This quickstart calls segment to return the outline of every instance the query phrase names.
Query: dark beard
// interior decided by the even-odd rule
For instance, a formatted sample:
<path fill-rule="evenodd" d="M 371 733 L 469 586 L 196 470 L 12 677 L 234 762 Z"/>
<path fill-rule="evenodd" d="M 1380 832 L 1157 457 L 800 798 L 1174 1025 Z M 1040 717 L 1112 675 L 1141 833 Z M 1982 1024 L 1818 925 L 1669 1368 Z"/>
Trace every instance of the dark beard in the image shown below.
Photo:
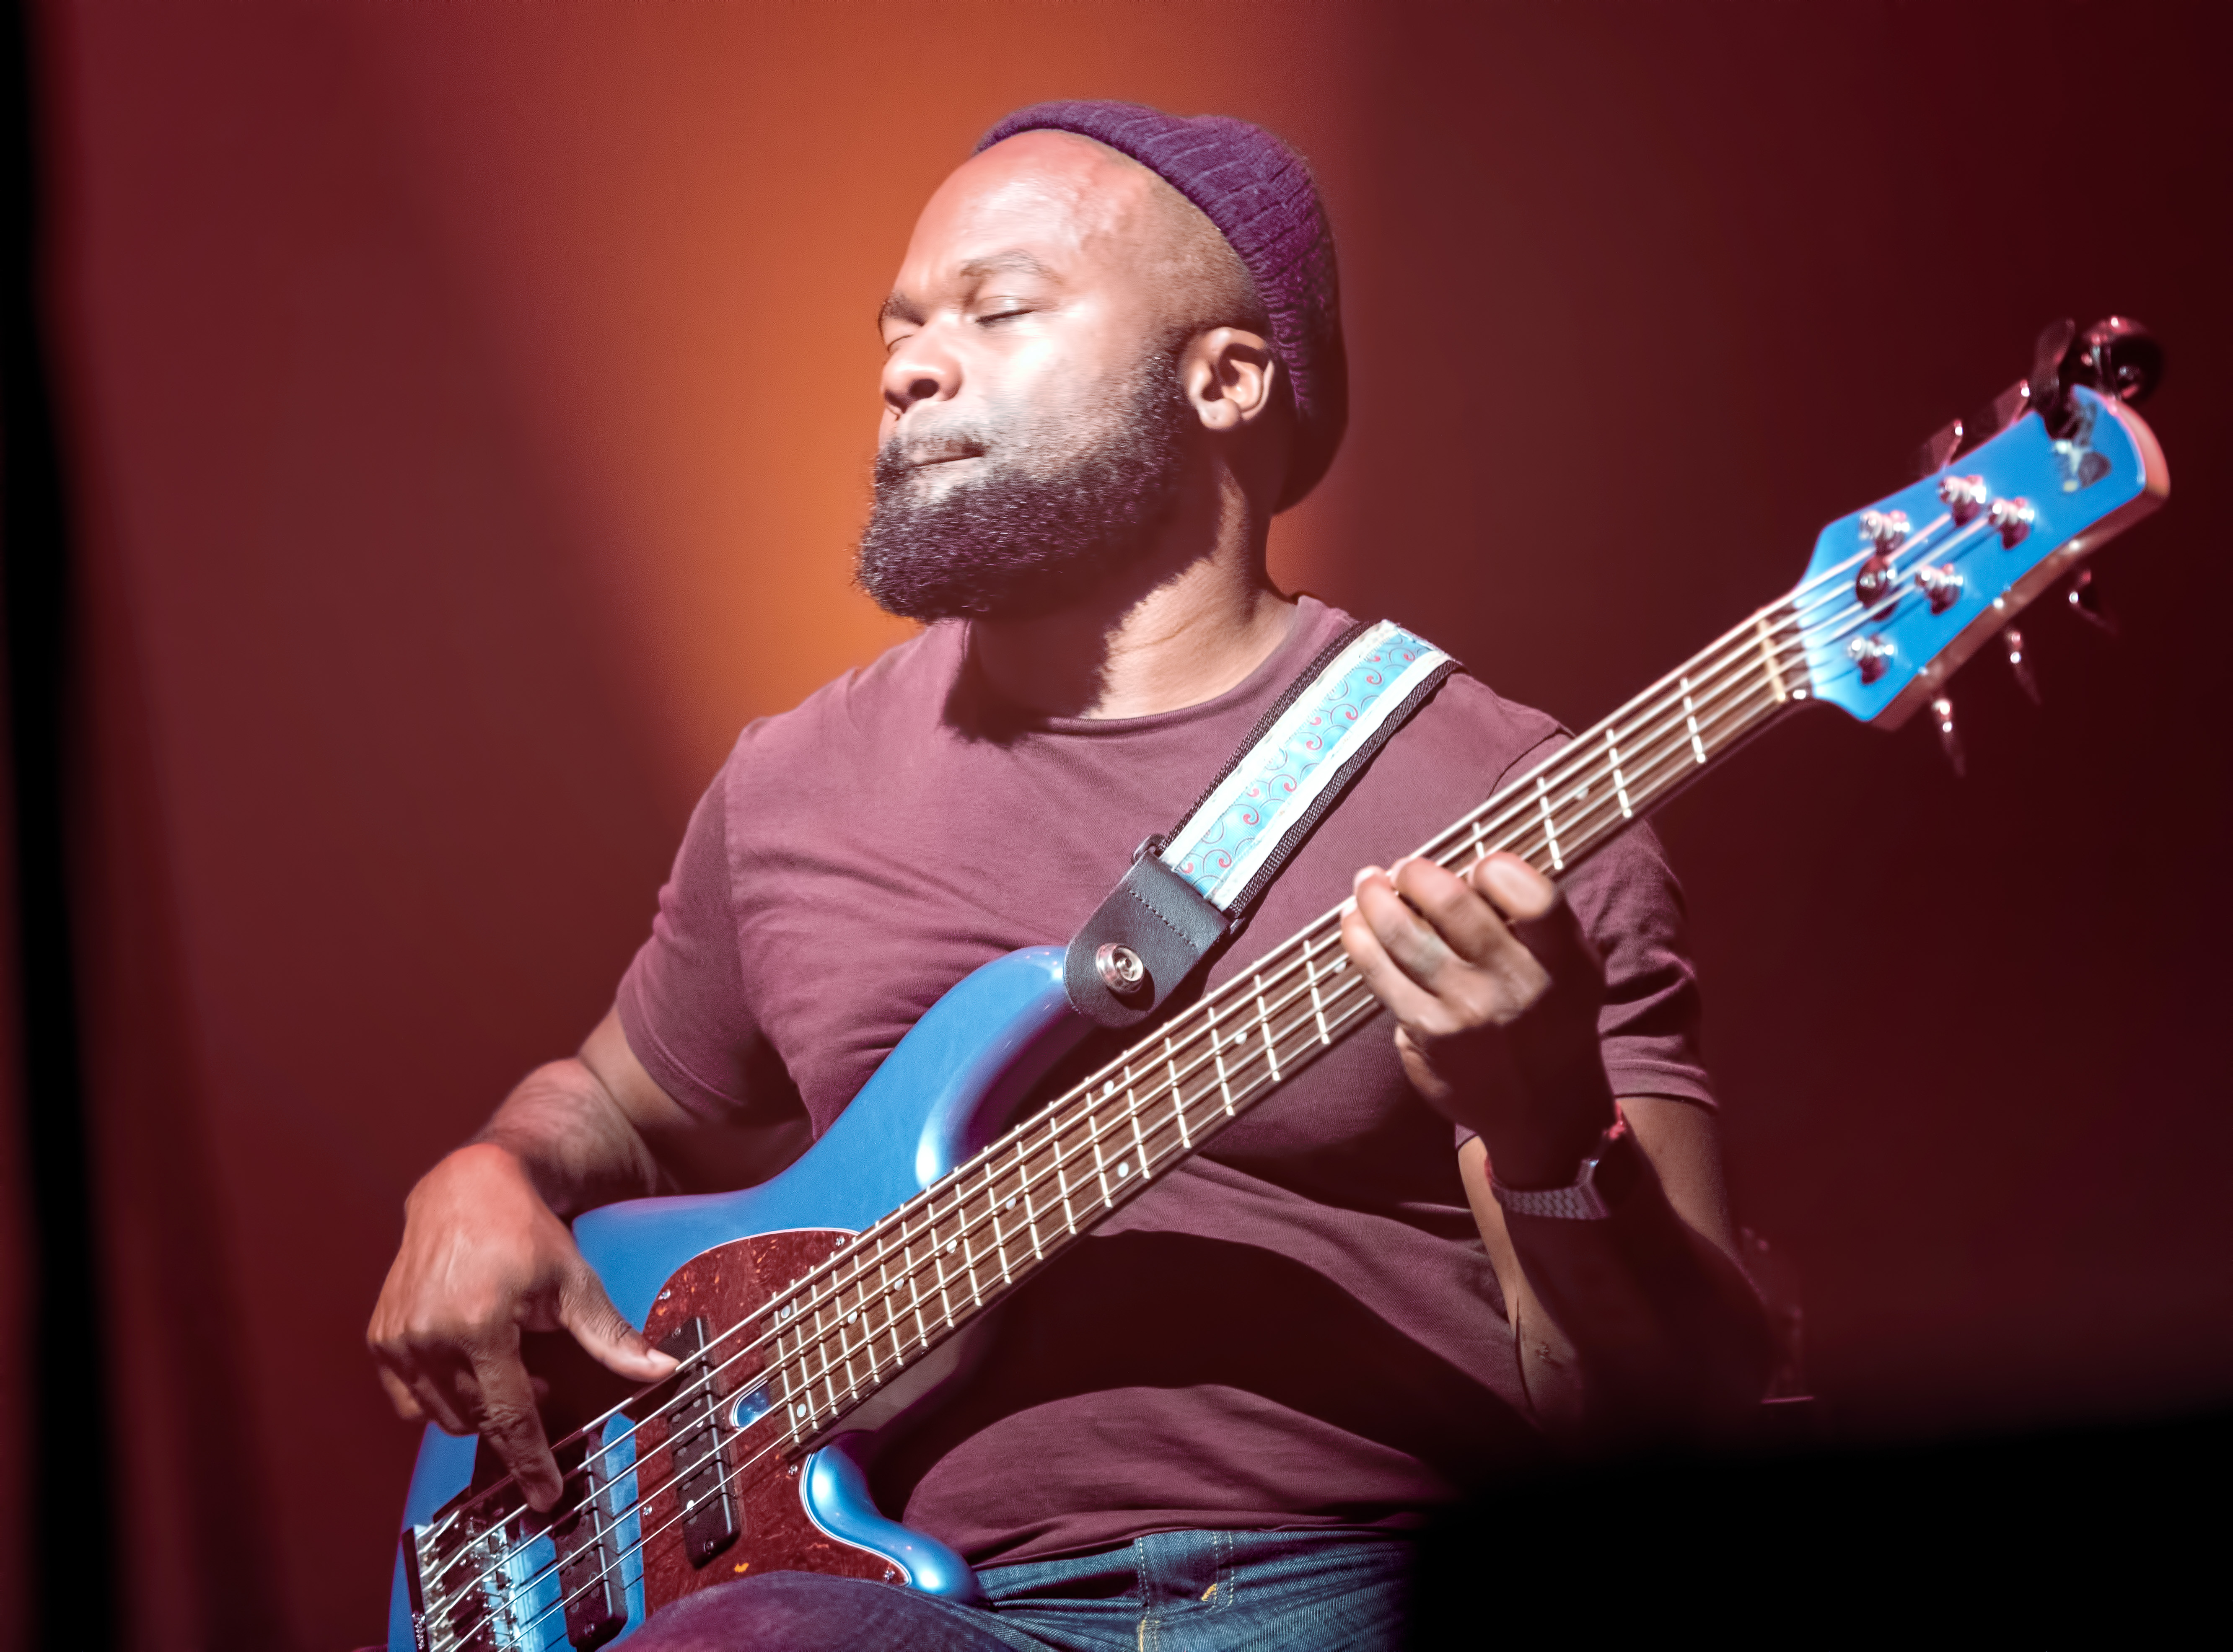
<path fill-rule="evenodd" d="M 980 455 L 980 474 L 933 494 L 910 464 L 907 445 L 895 439 L 879 451 L 874 469 L 875 502 L 857 549 L 856 582 L 879 606 L 895 615 L 920 620 L 1035 617 L 1070 606 L 1116 571 L 1143 557 L 1156 528 L 1178 497 L 1193 417 L 1171 356 L 1157 351 L 1105 401 L 1088 413 L 1006 413 L 971 426 L 916 433 L 914 439 L 960 442 Z"/>

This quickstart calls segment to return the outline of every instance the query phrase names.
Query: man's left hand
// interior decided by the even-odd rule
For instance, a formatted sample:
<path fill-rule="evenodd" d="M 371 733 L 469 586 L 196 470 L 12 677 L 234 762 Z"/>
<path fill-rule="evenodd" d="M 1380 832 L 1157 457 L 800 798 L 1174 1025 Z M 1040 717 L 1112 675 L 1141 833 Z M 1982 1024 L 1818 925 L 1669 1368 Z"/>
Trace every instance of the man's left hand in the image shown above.
<path fill-rule="evenodd" d="M 1356 876 L 1354 906 L 1342 919 L 1343 940 L 1350 959 L 1397 1022 L 1396 1044 L 1411 1083 L 1439 1110 L 1483 1135 L 1502 1178 L 1514 1186 L 1562 1185 L 1611 1116 L 1611 1097 L 1598 1048 L 1598 1014 L 1605 992 L 1602 964 L 1554 886 L 1517 855 L 1496 852 L 1457 875 L 1422 858 L 1401 862 L 1392 873 L 1369 867 Z"/>

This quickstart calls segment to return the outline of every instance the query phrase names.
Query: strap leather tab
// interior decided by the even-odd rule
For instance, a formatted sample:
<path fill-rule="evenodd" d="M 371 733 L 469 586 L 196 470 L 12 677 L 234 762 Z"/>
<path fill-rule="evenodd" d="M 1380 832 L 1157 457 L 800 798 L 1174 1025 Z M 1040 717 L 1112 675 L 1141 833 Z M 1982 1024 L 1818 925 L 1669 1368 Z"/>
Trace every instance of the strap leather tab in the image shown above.
<path fill-rule="evenodd" d="M 1266 712 L 1242 746 L 1170 836 L 1150 836 L 1136 852 L 1132 868 L 1069 944 L 1064 978 L 1069 1002 L 1079 1014 L 1107 1028 L 1131 1028 L 1162 1007 L 1204 959 L 1247 916 L 1257 900 L 1380 748 L 1457 664 L 1443 652 L 1389 621 L 1354 625 L 1328 644 Z M 1103 972 L 1104 960 L 1121 962 L 1124 967 Z"/>
<path fill-rule="evenodd" d="M 1136 1025 L 1162 1007 L 1227 932 L 1227 918 L 1153 852 L 1143 854 L 1071 941 L 1065 959 L 1064 985 L 1071 1005 L 1081 1014 L 1103 1026 L 1120 1029 Z M 1103 979 L 1098 961 L 1103 946 L 1127 946 L 1140 959 L 1147 973 L 1138 986 L 1119 995 Z"/>

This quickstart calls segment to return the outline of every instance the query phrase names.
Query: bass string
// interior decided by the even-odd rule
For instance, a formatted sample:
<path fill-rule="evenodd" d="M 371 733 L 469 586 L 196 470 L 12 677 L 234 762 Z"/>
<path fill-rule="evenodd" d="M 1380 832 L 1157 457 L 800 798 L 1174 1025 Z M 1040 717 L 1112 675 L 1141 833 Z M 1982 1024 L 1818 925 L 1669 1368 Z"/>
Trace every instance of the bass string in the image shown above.
<path fill-rule="evenodd" d="M 727 1354 L 713 1369 L 725 1369 L 737 1360 L 757 1351 L 795 1325 L 798 1316 L 834 1302 L 837 1295 L 854 1285 L 876 1267 L 889 1263 L 895 1252 L 905 1252 L 943 1219 L 933 1209 L 939 1193 L 954 1190 L 942 1181 L 885 1219 L 898 1230 L 881 1236 L 874 1228 L 862 1237 L 876 1242 L 872 1252 L 863 1256 L 864 1247 L 858 1241 L 804 1278 L 784 1297 L 726 1330 L 686 1363 L 703 1363 L 719 1351 L 719 1344 L 790 1305 L 793 1312 L 783 1322 L 771 1324 L 758 1339 Z M 1592 785 L 1620 767 L 1624 773 L 1632 769 L 1636 778 L 1628 789 L 1635 798 L 1647 802 L 1657 789 L 1652 780 L 1653 771 L 1669 761 L 1670 753 L 1626 758 L 1618 766 L 1608 764 L 1592 745 L 1584 739 L 1554 754 L 1554 760 L 1572 756 L 1580 758 L 1559 781 L 1561 793 L 1586 773 Z M 1066 1097 L 1051 1106 L 1041 1118 L 1019 1127 L 1019 1135 L 1044 1128 L 1053 1130 L 1074 1129 L 1088 1115 L 1084 1110 L 1065 1119 L 1053 1118 L 1063 1108 L 1084 1096 L 1113 1070 L 1124 1067 L 1127 1090 L 1134 1089 L 1129 1070 L 1137 1052 L 1128 1051 L 1108 1067 L 1087 1080 Z M 1207 1024 L 1188 1031 L 1174 1028 L 1165 1037 L 1166 1048 L 1183 1051 L 1199 1042 L 1211 1045 L 1192 1058 L 1186 1071 L 1176 1076 L 1178 1082 L 1195 1076 L 1214 1052 L 1214 1028 Z M 1236 989 L 1255 980 L 1259 992 L 1284 984 L 1301 965 L 1294 962 L 1280 967 L 1277 953 L 1249 978 L 1235 978 L 1219 996 L 1234 997 Z M 799 1300 L 800 1288 L 817 1284 L 817 1278 L 849 1264 L 850 1269 L 845 1278 L 830 1283 L 831 1288 L 821 1298 Z M 1702 729 L 1722 722 L 1724 712 L 1715 706 L 1722 693 L 1702 694 L 1694 691 L 1692 698 L 1712 713 L 1700 723 Z M 1527 799 L 1506 810 L 1503 824 L 1517 822 L 1523 829 L 1537 825 L 1527 805 L 1533 800 Z M 1435 842 L 1474 832 L 1476 849 L 1483 853 L 1478 839 L 1491 828 L 1485 825 L 1475 833 L 1475 823 L 1462 819 Z M 622 1407 L 617 1406 L 561 1442 L 562 1446 L 579 1441 L 606 1424 Z M 582 1473 L 589 1472 L 590 1463 L 605 1457 L 630 1435 L 626 1434 L 597 1447 L 585 1460 Z M 1086 1146 L 1096 1145 L 1109 1128 L 1119 1128 L 1137 1115 L 1138 1106 L 1110 1124 L 1094 1127 Z M 903 1288 L 911 1290 L 919 1300 L 921 1286 L 912 1279 L 913 1267 L 899 1284 L 881 1287 L 879 1295 L 894 1296 Z M 1021 1154 L 1025 1150 L 1022 1140 L 991 1143 L 979 1159 L 988 1158 L 1008 1148 Z M 1318 940 L 1319 929 L 1330 930 L 1338 920 L 1338 910 L 1305 932 L 1301 940 L 1307 943 Z M 472 1502 L 483 1504 L 505 1490 L 508 1478 L 492 1486 Z M 1579 820 L 1585 838 L 1589 835 L 1591 819 L 1598 810 L 1596 805 L 1571 820 Z M 695 1379 L 678 1399 L 678 1402 L 710 1380 L 711 1371 Z M 1151 1088 L 1143 1106 L 1158 1102 L 1169 1089 L 1168 1085 L 1160 1090 Z M 978 1167 L 974 1163 L 957 1167 L 950 1180 L 959 1180 Z M 1649 741 L 1680 726 L 1680 721 L 1670 719 Z M 458 1510 L 436 1530 L 438 1535 L 469 1510 Z M 1745 638 L 1743 652 L 1752 653 L 1757 639 Z M 895 1322 L 897 1313 L 887 1311 L 886 1330 Z M 1298 943 L 1290 941 L 1281 952 L 1295 952 Z M 817 1346 L 827 1337 L 817 1326 Z M 959 1208 L 965 1196 L 957 1193 L 955 1208 Z M 1306 959 L 1311 949 L 1307 944 L 1302 949 Z M 963 1232 L 973 1232 L 974 1223 Z M 1523 780 L 1514 790 L 1526 786 Z M 1021 1185 L 1028 1188 L 1031 1179 Z M 1702 682 L 1707 673 L 1699 673 Z"/>
<path fill-rule="evenodd" d="M 771 1363 L 763 1387 L 770 1387 L 780 1381 L 786 1406 L 804 1393 L 816 1416 L 803 1428 L 796 1422 L 786 1423 L 786 1440 L 769 1449 L 781 1449 L 784 1443 L 793 1443 L 824 1427 L 822 1413 L 833 1417 L 856 1402 L 865 1382 L 850 1372 L 851 1361 L 869 1348 L 881 1333 L 872 1328 L 863 1329 L 857 1351 L 840 1329 L 836 1331 L 840 1350 L 833 1358 L 825 1350 L 830 1334 L 817 1325 L 811 1343 L 802 1330 L 802 1346 Z M 1084 1114 L 1065 1122 L 1071 1128 L 1082 1122 L 1089 1124 L 1097 1137 L 1135 1122 L 1150 1107 L 1166 1099 L 1173 1102 L 1171 1115 L 1156 1120 L 1147 1128 L 1158 1136 L 1175 1127 L 1176 1120 L 1189 1108 L 1205 1102 L 1214 1131 L 1219 1109 L 1208 1085 L 1192 1099 L 1175 1088 L 1151 1093 L 1145 1100 L 1136 1099 L 1116 1117 L 1097 1121 Z M 1251 1043 L 1247 1047 L 1239 1088 L 1251 1105 L 1267 1079 L 1276 1082 L 1281 1077 L 1277 1066 L 1297 1067 L 1327 1046 L 1326 1043 L 1311 1036 L 1299 1045 L 1304 1061 L 1291 1054 L 1275 1066 L 1273 1057 Z M 1361 979 L 1352 975 L 1334 984 L 1328 1007 L 1346 1032 L 1353 1008 L 1360 1007 L 1369 994 L 1362 988 Z M 949 1310 L 941 1312 L 940 1340 L 984 1306 L 984 1291 L 974 1290 L 970 1305 L 958 1313 Z M 812 1390 L 817 1382 L 833 1389 L 830 1373 L 839 1362 L 848 1365 L 844 1395 L 829 1395 L 827 1403 L 813 1399 Z M 1144 1187 L 1160 1171 L 1148 1168 L 1169 1158 L 1169 1147 L 1158 1147 L 1151 1154 L 1142 1147 L 1143 1180 L 1135 1187 Z M 1017 1174 L 1019 1187 L 1045 1178 L 1044 1171 L 1036 1176 L 1028 1169 L 999 1171 L 997 1174 Z M 998 1220 L 995 1213 L 990 1211 L 967 1221 L 961 1233 L 970 1232 L 987 1219 Z M 889 1332 L 906 1310 L 886 1306 L 884 1330 Z M 865 1298 L 855 1311 L 874 1313 L 880 1303 Z M 963 1209 L 969 1195 L 957 1193 L 955 1203 L 947 1218 Z M 823 1369 L 817 1374 L 809 1372 L 804 1366 L 809 1356 L 818 1359 Z M 990 1292 L 997 1299 L 1013 1282 L 1006 1278 Z M 882 1377 L 882 1363 L 872 1364 L 868 1382 L 872 1382 Z M 882 1295 L 896 1298 L 901 1286 L 883 1286 Z M 666 1484 L 671 1484 L 695 1469 L 678 1471 Z M 1058 1246 L 1077 1233 L 1074 1229 L 1058 1238 Z M 1118 1200 L 1103 1196 L 1103 1210 L 1113 1207 Z M 717 1369 L 724 1369 L 744 1354 L 741 1350 Z M 661 1488 L 642 1493 L 635 1507 Z M 1198 1075 L 1202 1063 L 1197 1059 L 1189 1076 Z M 1279 1007 L 1289 1008 L 1297 994 L 1292 993 Z M 994 1246 L 999 1248 L 1010 1241 L 1002 1240 L 995 1232 Z M 933 1287 L 934 1295 L 947 1289 L 943 1282 Z M 1187 1155 L 1183 1148 L 1169 1162 L 1174 1164 Z M 1345 972 L 1338 968 L 1328 972 L 1328 978 Z M 990 1182 L 984 1192 L 992 1192 Z"/>
<path fill-rule="evenodd" d="M 679 1511 L 603 1562 L 590 1577 L 526 1621 L 521 1628 L 530 1629 L 611 1576 L 615 1568 L 687 1518 L 687 1510 Z M 651 1492 L 641 1493 L 628 1512 L 641 1510 L 648 1499 L 698 1473 L 718 1460 L 722 1447 L 718 1443 L 685 1468 L 672 1473 Z M 740 1463 L 721 1468 L 717 1483 L 722 1490 L 771 1457 L 785 1450 L 786 1441 L 774 1440 Z M 1371 1016 L 1377 1005 L 1368 992 L 1352 995 L 1340 1031 L 1343 1036 Z M 541 1582 L 564 1564 L 560 1560 L 545 1564 L 526 1577 L 512 1582 L 514 1591 Z M 486 1581 L 501 1564 L 487 1567 L 469 1589 Z"/>
<path fill-rule="evenodd" d="M 933 1210 L 939 1195 L 954 1191 L 950 1184 L 982 1167 L 974 1162 L 958 1167 L 947 1180 L 934 1186 L 885 1219 L 893 1229 L 881 1235 L 874 1228 L 862 1237 L 871 1244 L 856 1242 L 802 1279 L 790 1292 L 726 1330 L 684 1364 L 684 1370 L 722 1355 L 720 1369 L 762 1348 L 797 1324 L 797 1316 L 830 1304 L 837 1296 L 917 1243 L 941 1219 Z M 1040 1129 L 1075 1129 L 1084 1115 L 1058 1115 L 1111 1074 L 1123 1068 L 1127 1090 L 1136 1088 L 1129 1069 L 1140 1058 L 1137 1050 L 1129 1051 L 1051 1107 L 1040 1117 L 1018 1128 L 1017 1139 L 993 1142 L 978 1157 L 981 1161 L 1006 1151 L 1025 1152 L 1024 1136 Z M 1304 963 L 1299 959 L 1280 966 L 1279 958 L 1299 950 L 1292 940 L 1249 977 L 1238 978 L 1213 997 L 1230 1000 L 1254 980 L 1266 991 L 1283 985 Z M 1614 771 L 1595 747 L 1583 740 L 1554 755 L 1558 758 L 1579 757 L 1558 782 L 1561 792 L 1585 774 L 1593 784 Z M 1653 776 L 1672 758 L 1669 753 L 1637 758 L 1633 745 L 1619 767 L 1632 773 L 1631 797 L 1646 803 L 1658 789 Z M 1164 1043 L 1174 1052 L 1186 1053 L 1212 1039 L 1211 1027 L 1180 1025 L 1166 1033 Z M 1307 956 L 1316 944 L 1327 940 L 1338 920 L 1338 909 L 1304 933 L 1300 950 Z M 1700 725 L 1709 731 L 1723 721 L 1728 709 L 1719 705 L 1721 693 L 1694 696 L 1708 713 Z M 1525 803 L 1505 811 L 1503 824 L 1518 823 L 1523 837 L 1539 823 Z M 768 1324 L 759 1337 L 723 1356 L 721 1346 L 755 1324 Z M 563 1447 L 605 1426 L 622 1407 L 617 1406 L 561 1442 Z M 1212 1052 L 1208 1048 L 1192 1055 L 1180 1081 L 1194 1076 Z M 594 1447 L 581 1473 L 619 1447 L 620 1439 Z M 505 1490 L 509 1476 L 491 1486 L 472 1502 L 483 1505 Z M 1597 807 L 1569 817 L 1586 835 Z M 1462 820 L 1442 836 L 1462 836 L 1473 831 L 1472 823 Z M 801 1297 L 802 1289 L 820 1285 L 830 1287 L 822 1297 Z M 439 1536 L 450 1522 L 472 1511 L 470 1506 L 453 1512 L 436 1531 Z M 782 1323 L 768 1323 L 787 1305 L 795 1311 Z M 677 1400 L 684 1399 L 707 1379 L 701 1376 Z M 1150 1087 L 1147 1103 L 1161 1099 L 1162 1090 Z M 842 1268 L 846 1275 L 840 1280 L 827 1277 Z M 893 1292 L 906 1287 L 903 1284 L 887 1288 Z M 1095 1140 L 1106 1132 L 1105 1127 L 1095 1132 Z M 1484 837 L 1488 827 L 1483 826 L 1477 838 Z M 1670 719 L 1667 729 L 1680 727 Z"/>

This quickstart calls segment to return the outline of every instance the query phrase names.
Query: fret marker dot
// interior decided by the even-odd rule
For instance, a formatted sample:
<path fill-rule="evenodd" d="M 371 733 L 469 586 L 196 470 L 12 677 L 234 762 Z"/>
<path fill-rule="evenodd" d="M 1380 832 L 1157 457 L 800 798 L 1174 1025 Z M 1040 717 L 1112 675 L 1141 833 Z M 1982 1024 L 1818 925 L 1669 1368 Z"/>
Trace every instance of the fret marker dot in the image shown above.
<path fill-rule="evenodd" d="M 1129 1160 L 1119 1160 L 1116 1167 L 1117 1177 L 1121 1180 L 1130 1174 L 1130 1167 Z"/>
<path fill-rule="evenodd" d="M 958 1240 L 949 1240 L 945 1248 L 947 1253 L 951 1254 L 957 1249 Z"/>

